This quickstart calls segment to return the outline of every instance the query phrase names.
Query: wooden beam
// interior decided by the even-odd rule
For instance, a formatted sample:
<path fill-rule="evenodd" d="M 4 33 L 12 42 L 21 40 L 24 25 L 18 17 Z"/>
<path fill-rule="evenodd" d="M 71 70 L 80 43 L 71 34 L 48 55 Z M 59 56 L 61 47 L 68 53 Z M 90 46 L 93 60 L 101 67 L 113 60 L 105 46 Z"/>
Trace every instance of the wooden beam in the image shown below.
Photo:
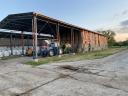
<path fill-rule="evenodd" d="M 59 22 L 56 26 L 56 28 L 57 40 L 60 46 L 60 26 Z"/>
<path fill-rule="evenodd" d="M 73 48 L 73 28 L 71 28 L 71 44 Z"/>
<path fill-rule="evenodd" d="M 37 18 L 35 14 L 32 20 L 32 25 L 33 39 L 33 59 L 37 60 L 38 56 L 37 51 L 38 42 L 37 38 L 38 40 L 37 35 Z"/>

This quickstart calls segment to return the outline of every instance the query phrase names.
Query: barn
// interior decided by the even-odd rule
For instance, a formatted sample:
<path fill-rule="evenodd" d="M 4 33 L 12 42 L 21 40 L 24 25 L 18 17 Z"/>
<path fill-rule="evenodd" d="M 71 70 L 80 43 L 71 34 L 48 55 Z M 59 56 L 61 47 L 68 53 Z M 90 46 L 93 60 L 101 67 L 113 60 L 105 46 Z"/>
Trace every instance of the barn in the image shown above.
<path fill-rule="evenodd" d="M 33 47 L 33 51 L 35 52 L 34 56 L 35 60 L 38 56 L 37 52 L 38 50 L 38 46 L 42 43 L 39 43 L 43 40 L 49 40 L 53 39 L 57 41 L 59 45 L 60 45 L 67 42 L 70 43 L 74 51 L 75 52 L 82 51 L 84 52 L 89 51 L 102 50 L 106 48 L 107 48 L 107 38 L 103 35 L 101 34 L 87 29 L 77 26 L 49 17 L 39 13 L 33 12 L 27 12 L 29 13 L 25 13 L 13 14 L 9 15 L 0 22 L 0 52 L 5 49 L 8 49 L 11 55 L 12 55 L 15 53 L 17 53 L 13 51 L 20 50 L 19 55 L 20 53 L 24 54 L 27 47 Z"/>

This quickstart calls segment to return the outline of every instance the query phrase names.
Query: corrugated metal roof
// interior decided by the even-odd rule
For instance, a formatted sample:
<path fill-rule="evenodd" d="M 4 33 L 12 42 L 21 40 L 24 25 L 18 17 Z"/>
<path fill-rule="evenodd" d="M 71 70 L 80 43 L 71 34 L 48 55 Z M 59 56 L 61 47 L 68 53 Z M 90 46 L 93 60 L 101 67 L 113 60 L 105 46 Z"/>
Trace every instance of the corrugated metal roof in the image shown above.
<path fill-rule="evenodd" d="M 68 27 L 72 27 L 79 30 L 83 30 L 91 32 L 96 34 L 103 35 L 103 34 L 98 33 L 84 28 L 71 24 L 67 23 L 63 21 L 58 20 L 44 15 L 36 12 L 27 12 L 29 13 L 25 13 L 13 14 L 9 15 L 4 19 L 0 22 L 0 28 L 4 29 L 8 29 L 22 31 L 27 31 L 31 32 L 32 30 L 32 20 L 34 15 L 35 17 L 36 15 L 37 19 L 46 20 L 50 22 L 55 23 L 55 24 L 60 23 L 60 25 L 63 25 Z M 46 23 L 44 22 L 40 23 L 38 23 L 38 25 L 41 24 Z M 38 29 L 40 29 L 39 27 Z"/>

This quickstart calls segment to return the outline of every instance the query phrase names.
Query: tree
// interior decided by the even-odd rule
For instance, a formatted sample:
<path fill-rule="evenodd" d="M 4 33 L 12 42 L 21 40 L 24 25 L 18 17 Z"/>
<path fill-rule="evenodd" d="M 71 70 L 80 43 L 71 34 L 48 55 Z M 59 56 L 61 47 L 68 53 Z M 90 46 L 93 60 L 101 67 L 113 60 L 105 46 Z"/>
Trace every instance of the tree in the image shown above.
<path fill-rule="evenodd" d="M 114 31 L 108 30 L 104 31 L 99 31 L 99 32 L 107 37 L 108 41 L 108 46 L 114 46 L 116 42 L 114 38 L 115 34 L 116 35 Z"/>
<path fill-rule="evenodd" d="M 128 46 L 128 39 L 122 42 L 123 44 L 121 45 L 126 46 Z"/>

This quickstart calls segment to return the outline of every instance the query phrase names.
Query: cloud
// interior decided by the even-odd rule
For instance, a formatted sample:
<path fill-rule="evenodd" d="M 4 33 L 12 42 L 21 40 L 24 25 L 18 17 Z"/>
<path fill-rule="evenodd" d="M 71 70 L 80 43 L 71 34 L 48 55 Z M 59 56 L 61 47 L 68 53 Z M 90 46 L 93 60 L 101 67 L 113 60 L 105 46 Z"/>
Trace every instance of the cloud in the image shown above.
<path fill-rule="evenodd" d="M 117 33 L 128 33 L 128 19 L 125 20 L 120 22 L 118 22 L 120 23 L 116 26 L 110 29 L 111 30 L 112 30 Z"/>
<path fill-rule="evenodd" d="M 123 27 L 128 27 L 128 20 L 124 20 L 126 21 L 123 21 L 119 24 Z"/>
<path fill-rule="evenodd" d="M 123 20 L 125 21 L 120 22 L 119 26 L 116 28 L 112 30 L 116 32 L 116 36 L 115 37 L 116 41 L 124 41 L 128 39 L 128 20 Z"/>
<path fill-rule="evenodd" d="M 123 27 L 121 28 L 120 28 L 115 32 L 120 33 L 128 33 L 128 27 Z"/>
<path fill-rule="evenodd" d="M 102 31 L 103 30 L 111 30 L 115 32 L 116 34 L 115 38 L 117 42 L 118 41 L 123 41 L 127 39 L 128 39 L 128 9 L 125 10 L 119 13 L 114 14 L 112 18 L 111 19 L 111 23 L 109 27 L 109 25 L 106 27 L 100 29 L 98 29 Z M 115 22 L 115 26 L 114 24 L 112 25 L 113 22 Z M 118 21 L 121 20 L 122 20 L 123 18 L 123 21 Z"/>
<path fill-rule="evenodd" d="M 128 19 L 126 20 L 125 20 L 121 22 L 120 23 L 118 27 L 117 29 L 116 27 L 116 32 L 119 33 L 128 33 Z"/>
<path fill-rule="evenodd" d="M 128 9 L 125 9 L 125 10 L 119 13 L 114 14 L 114 17 L 113 15 L 112 19 L 116 19 L 121 17 L 126 16 L 128 15 Z"/>
<path fill-rule="evenodd" d="M 128 9 L 127 9 L 123 11 L 122 14 L 123 15 L 124 15 L 128 14 Z"/>
<path fill-rule="evenodd" d="M 117 33 L 115 37 L 115 40 L 118 41 L 124 41 L 128 39 L 128 33 Z"/>

